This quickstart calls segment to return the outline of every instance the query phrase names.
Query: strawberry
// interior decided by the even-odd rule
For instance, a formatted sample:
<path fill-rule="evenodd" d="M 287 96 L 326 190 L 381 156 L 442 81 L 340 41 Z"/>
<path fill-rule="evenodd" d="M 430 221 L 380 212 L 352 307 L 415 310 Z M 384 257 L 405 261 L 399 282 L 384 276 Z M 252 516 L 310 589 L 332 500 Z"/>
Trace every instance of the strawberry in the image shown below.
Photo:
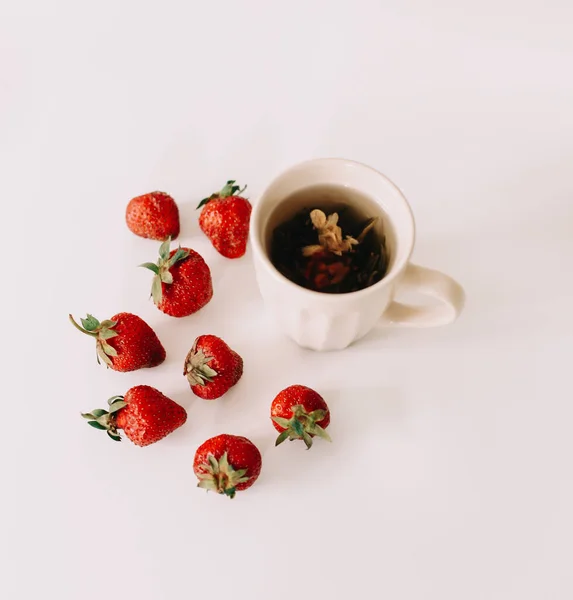
<path fill-rule="evenodd" d="M 160 364 L 165 360 L 166 352 L 154 331 L 148 324 L 139 317 L 130 313 L 118 313 L 109 320 L 100 322 L 89 313 L 85 319 L 80 319 L 82 327 L 76 323 L 70 313 L 69 318 L 73 325 L 83 333 L 95 337 L 98 364 L 102 360 L 111 369 L 122 372 L 132 371 L 142 368 L 154 367 Z"/>
<path fill-rule="evenodd" d="M 167 237 L 176 238 L 179 234 L 180 230 L 179 211 L 177 205 L 171 196 L 163 192 L 156 191 L 133 198 L 128 204 L 126 211 L 126 220 L 128 228 L 135 234 L 141 237 L 164 241 Z"/>
<path fill-rule="evenodd" d="M 98 429 L 106 430 L 110 438 L 116 441 L 122 441 L 117 430 L 122 429 L 127 437 L 135 444 L 142 447 L 157 442 L 171 433 L 186 422 L 187 414 L 184 408 L 154 388 L 146 385 L 139 385 L 129 389 L 125 396 L 114 396 L 108 400 L 109 410 L 96 409 L 89 413 L 82 413 L 83 418 L 88 419 L 88 424 Z"/>
<path fill-rule="evenodd" d="M 226 495 L 232 499 L 237 491 L 242 491 L 253 485 L 260 473 L 262 462 L 262 458 L 258 449 L 251 441 L 244 437 L 226 434 L 221 434 L 206 441 L 198 448 L 195 455 L 193 468 L 196 475 L 199 479 L 198 487 Z"/>
<path fill-rule="evenodd" d="M 147 268 L 156 273 L 152 284 L 151 295 L 155 304 L 162 312 L 175 317 L 183 317 L 197 312 L 211 300 L 213 292 L 210 269 L 200 254 L 191 249 L 179 247 L 175 250 L 170 250 L 170 237 L 161 244 L 159 251 L 160 258 L 157 263 L 145 263 L 139 266 Z"/>
<path fill-rule="evenodd" d="M 300 385 L 292 385 L 281 391 L 272 402 L 271 409 L 271 417 L 274 426 L 280 433 L 275 442 L 277 446 L 288 438 L 289 440 L 302 439 L 305 443 L 308 450 L 312 445 L 312 438 L 316 435 L 326 440 L 331 441 L 326 429 L 330 422 L 330 414 L 327 404 L 319 394 L 310 388 Z"/>
<path fill-rule="evenodd" d="M 185 360 L 183 373 L 186 377 L 194 394 L 204 399 L 212 400 L 220 397 L 239 381 L 243 372 L 243 359 L 220 338 L 213 335 L 202 335 L 196 339 Z"/>
<path fill-rule="evenodd" d="M 249 230 L 249 224 L 252 207 L 249 201 L 240 195 L 247 188 L 236 185 L 234 180 L 229 180 L 221 190 L 202 200 L 197 208 L 203 207 L 199 220 L 200 227 L 210 240 L 217 251 L 227 258 L 238 258 L 245 255 Z"/>

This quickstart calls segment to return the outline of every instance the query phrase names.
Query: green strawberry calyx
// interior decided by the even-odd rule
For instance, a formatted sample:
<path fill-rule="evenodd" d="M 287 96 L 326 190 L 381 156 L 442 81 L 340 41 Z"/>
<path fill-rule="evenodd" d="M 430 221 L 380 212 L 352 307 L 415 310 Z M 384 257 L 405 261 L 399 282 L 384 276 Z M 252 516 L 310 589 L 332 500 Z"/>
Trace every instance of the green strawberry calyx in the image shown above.
<path fill-rule="evenodd" d="M 113 365 L 110 357 L 117 357 L 117 350 L 106 341 L 119 335 L 113 328 L 117 325 L 117 321 L 105 320 L 101 322 L 92 315 L 88 313 L 85 319 L 80 319 L 81 326 L 76 322 L 71 314 L 69 314 L 69 319 L 76 328 L 84 334 L 92 336 L 96 339 L 97 364 L 101 364 L 100 359 L 109 367 Z"/>
<path fill-rule="evenodd" d="M 318 423 L 326 417 L 328 411 L 323 409 L 318 409 L 311 412 L 307 412 L 302 405 L 295 405 L 291 407 L 293 415 L 290 419 L 276 416 L 272 416 L 272 420 L 285 430 L 279 434 L 275 442 L 276 447 L 287 439 L 291 440 L 302 439 L 305 443 L 308 450 L 312 445 L 312 436 L 317 436 L 328 441 L 332 441 L 329 435 Z"/>
<path fill-rule="evenodd" d="M 221 190 L 202 200 L 197 207 L 197 209 L 201 208 L 210 201 L 214 199 L 221 198 L 225 198 L 233 196 L 240 196 L 244 191 L 247 187 L 247 185 L 243 186 L 242 188 L 238 185 L 237 185 L 235 180 L 228 180 Z"/>
<path fill-rule="evenodd" d="M 218 374 L 209 364 L 214 358 L 211 356 L 206 356 L 202 349 L 197 349 L 197 339 L 192 348 L 186 356 L 184 368 L 184 374 L 188 380 L 190 385 L 198 385 L 205 386 L 207 382 L 212 382 Z"/>
<path fill-rule="evenodd" d="M 247 469 L 243 469 L 235 470 L 233 466 L 228 463 L 227 451 L 217 460 L 212 453 L 208 455 L 208 462 L 201 465 L 204 470 L 204 472 L 198 474 L 199 480 L 198 487 L 225 495 L 232 499 L 235 496 L 237 484 L 248 482 L 250 478 L 246 476 Z"/>
<path fill-rule="evenodd" d="M 151 290 L 151 296 L 155 304 L 158 305 L 161 303 L 163 296 L 162 284 L 169 285 L 173 283 L 173 276 L 170 270 L 176 263 L 185 260 L 189 255 L 189 250 L 182 249 L 180 245 L 174 254 L 170 257 L 170 249 L 171 237 L 168 237 L 161 245 L 159 249 L 159 260 L 155 263 L 148 262 L 138 265 L 152 271 L 155 275 L 153 279 Z"/>
<path fill-rule="evenodd" d="M 123 396 L 113 396 L 108 400 L 109 410 L 99 409 L 92 410 L 90 413 L 82 413 L 82 417 L 88 420 L 88 425 L 89 425 L 97 429 L 106 431 L 109 437 L 115 441 L 121 441 L 116 424 L 116 413 L 127 406 Z"/>

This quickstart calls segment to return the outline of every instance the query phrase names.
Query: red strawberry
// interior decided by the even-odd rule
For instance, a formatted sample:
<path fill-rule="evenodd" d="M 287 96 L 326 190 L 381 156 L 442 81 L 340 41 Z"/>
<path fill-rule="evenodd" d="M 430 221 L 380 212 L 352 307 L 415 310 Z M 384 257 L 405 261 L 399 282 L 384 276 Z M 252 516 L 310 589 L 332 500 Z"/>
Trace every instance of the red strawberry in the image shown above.
<path fill-rule="evenodd" d="M 133 371 L 141 368 L 154 367 L 160 364 L 165 360 L 166 352 L 154 331 L 148 324 L 139 317 L 130 313 L 118 313 L 109 320 L 105 320 L 100 323 L 96 318 L 89 314 L 86 319 L 80 319 L 83 327 L 77 324 L 70 313 L 69 318 L 73 325 L 82 332 L 95 338 L 98 363 L 102 360 L 111 369 L 122 372 Z"/>
<path fill-rule="evenodd" d="M 196 475 L 199 479 L 198 487 L 224 494 L 231 498 L 235 496 L 236 491 L 242 491 L 253 485 L 260 473 L 262 462 L 261 454 L 257 448 L 251 441 L 244 437 L 226 434 L 221 434 L 206 441 L 198 448 L 195 455 L 193 468 Z"/>
<path fill-rule="evenodd" d="M 194 394 L 204 399 L 212 400 L 220 397 L 238 382 L 243 372 L 243 359 L 221 339 L 213 335 L 204 335 L 198 337 L 195 341 L 185 360 L 184 373 Z"/>
<path fill-rule="evenodd" d="M 179 211 L 177 205 L 171 196 L 163 192 L 155 191 L 132 199 L 128 204 L 126 211 L 126 220 L 128 228 L 135 234 L 141 237 L 164 241 L 167 237 L 176 238 L 179 234 L 180 230 Z"/>
<path fill-rule="evenodd" d="M 116 441 L 122 441 L 117 430 L 122 429 L 127 437 L 135 444 L 143 447 L 159 441 L 185 423 L 187 414 L 184 408 L 151 386 L 139 385 L 129 389 L 125 396 L 114 396 L 108 400 L 109 410 L 97 409 L 89 413 L 82 414 L 89 424 L 97 429 L 106 430 L 109 436 Z"/>
<path fill-rule="evenodd" d="M 274 445 L 278 445 L 287 439 L 293 440 L 302 438 L 308 448 L 312 447 L 312 438 L 316 435 L 326 440 L 331 441 L 326 429 L 330 422 L 330 414 L 327 404 L 319 394 L 310 388 L 300 385 L 292 385 L 281 391 L 272 402 L 271 409 L 271 417 L 274 426 L 280 433 Z"/>
<path fill-rule="evenodd" d="M 191 249 L 178 247 L 178 250 L 170 250 L 170 238 L 160 245 L 159 253 L 160 257 L 157 263 L 145 263 L 141 265 L 155 272 L 151 291 L 151 295 L 155 304 L 162 312 L 175 317 L 183 317 L 197 312 L 211 300 L 213 292 L 210 269 L 200 254 Z"/>
<path fill-rule="evenodd" d="M 249 230 L 249 224 L 252 207 L 249 201 L 239 195 L 247 188 L 236 185 L 234 180 L 229 180 L 219 193 L 215 193 L 201 201 L 197 208 L 203 207 L 199 220 L 200 227 L 210 240 L 217 251 L 227 258 L 238 258 L 245 255 Z"/>

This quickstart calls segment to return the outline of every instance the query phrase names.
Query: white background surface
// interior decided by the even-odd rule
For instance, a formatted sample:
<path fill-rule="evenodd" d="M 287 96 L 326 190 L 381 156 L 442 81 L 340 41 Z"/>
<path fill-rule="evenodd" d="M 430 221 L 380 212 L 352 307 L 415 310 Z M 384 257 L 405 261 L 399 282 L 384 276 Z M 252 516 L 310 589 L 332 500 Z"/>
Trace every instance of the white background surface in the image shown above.
<path fill-rule="evenodd" d="M 2 598 L 85 600 L 108 597 L 150 600 L 226 597 L 279 600 L 296 597 L 468 600 L 562 600 L 573 598 L 572 433 L 571 381 L 573 217 L 573 9 L 568 1 L 419 1 L 161 2 L 1 2 L 0 17 L 0 158 L 4 243 L 3 296 L 3 403 L 1 527 Z M 194 205 L 230 177 L 248 183 L 253 201 L 273 176 L 300 159 L 336 155 L 363 161 L 383 171 L 404 190 L 414 210 L 419 231 L 414 260 L 453 275 L 467 288 L 467 311 L 454 326 L 435 330 L 378 330 L 342 354 L 317 354 L 299 349 L 278 334 L 263 313 L 249 257 L 232 263 L 217 255 L 198 229 Z M 131 236 L 123 222 L 124 206 L 133 195 L 164 188 L 180 202 L 183 218 L 181 241 L 200 251 L 213 269 L 215 299 L 197 315 L 179 321 L 165 316 L 148 300 L 150 274 L 135 266 L 156 256 L 157 244 Z M 78 414 L 137 384 L 154 385 L 189 409 L 188 424 L 160 443 L 144 449 L 112 442 L 86 426 Z M 102 320 L 123 309 L 140 315 L 155 328 L 169 355 L 162 367 L 123 375 L 97 366 L 92 345 L 67 323 L 67 314 L 92 312 Z M 196 489 L 191 464 L 196 447 L 207 437 L 223 432 L 247 435 L 262 449 L 264 465 L 258 484 L 232 501 Z M 294 382 L 319 389 L 331 406 L 333 445 L 317 442 L 309 453 L 295 443 L 276 448 L 267 410 L 276 392 Z M 194 338 L 203 332 L 222 335 L 245 359 L 245 376 L 225 398 L 210 404 L 192 396 L 181 373 L 183 359 Z"/>

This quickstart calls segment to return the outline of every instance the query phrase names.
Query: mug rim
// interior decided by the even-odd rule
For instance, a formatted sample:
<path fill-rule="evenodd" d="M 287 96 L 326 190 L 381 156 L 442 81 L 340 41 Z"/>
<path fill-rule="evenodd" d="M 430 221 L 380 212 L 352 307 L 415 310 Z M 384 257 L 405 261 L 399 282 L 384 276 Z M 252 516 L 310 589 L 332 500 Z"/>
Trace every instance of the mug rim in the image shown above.
<path fill-rule="evenodd" d="M 412 209 L 404 194 L 396 184 L 381 172 L 374 168 L 361 162 L 340 157 L 325 157 L 309 159 L 294 164 L 281 172 L 266 185 L 262 193 L 258 196 L 257 201 L 253 206 L 250 222 L 250 235 L 253 251 L 271 276 L 281 283 L 286 284 L 300 293 L 304 293 L 314 298 L 319 298 L 329 302 L 339 302 L 346 298 L 356 298 L 367 295 L 383 287 L 388 285 L 402 273 L 409 262 L 414 248 L 416 235 L 415 222 Z M 357 291 L 335 294 L 331 294 L 308 289 L 295 283 L 278 271 L 263 248 L 258 226 L 258 222 L 262 204 L 260 200 L 274 183 L 289 172 L 307 165 L 326 162 L 330 163 L 349 164 L 369 171 L 381 178 L 397 192 L 406 208 L 412 232 L 412 238 L 410 246 L 399 263 L 394 264 L 389 273 L 385 274 L 381 280 L 370 286 Z"/>

